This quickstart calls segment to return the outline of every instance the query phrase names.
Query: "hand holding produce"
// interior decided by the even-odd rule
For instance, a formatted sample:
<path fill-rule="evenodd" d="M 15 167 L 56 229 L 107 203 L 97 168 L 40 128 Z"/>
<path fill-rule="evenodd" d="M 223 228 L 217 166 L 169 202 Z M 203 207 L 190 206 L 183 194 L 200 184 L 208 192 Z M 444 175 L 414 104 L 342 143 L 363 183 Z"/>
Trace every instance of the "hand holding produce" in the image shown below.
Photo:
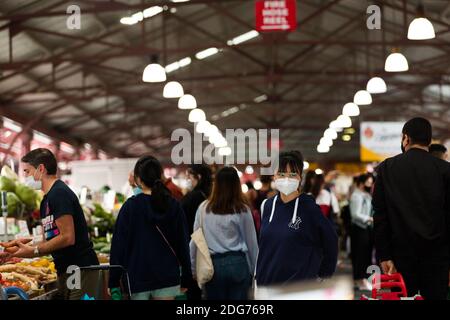
<path fill-rule="evenodd" d="M 13 257 L 26 258 L 32 258 L 35 256 L 34 251 L 34 247 L 31 246 L 23 243 L 19 241 L 20 242 L 17 242 L 19 249 L 13 255 Z"/>
<path fill-rule="evenodd" d="M 4 247 L 4 251 L 8 253 L 16 253 L 19 249 L 18 243 L 21 242 L 22 244 L 26 244 L 32 241 L 32 239 L 28 238 L 21 238 L 23 239 L 18 239 L 7 242 L 1 243 L 0 244 L 1 247 Z"/>
<path fill-rule="evenodd" d="M 8 242 L 0 242 L 0 246 L 7 248 L 9 247 L 13 247 L 18 245 L 18 242 L 21 242 L 22 244 L 26 244 L 32 241 L 32 239 L 30 238 L 22 238 L 18 239 L 12 240 Z"/>

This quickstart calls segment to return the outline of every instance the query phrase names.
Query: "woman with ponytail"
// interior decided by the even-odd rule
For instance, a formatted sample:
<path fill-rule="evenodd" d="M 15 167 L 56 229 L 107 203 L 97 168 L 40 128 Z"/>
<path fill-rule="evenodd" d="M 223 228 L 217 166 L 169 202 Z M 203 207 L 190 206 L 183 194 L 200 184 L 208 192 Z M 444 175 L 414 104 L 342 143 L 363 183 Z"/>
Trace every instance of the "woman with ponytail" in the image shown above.
<path fill-rule="evenodd" d="M 142 189 L 142 193 L 128 199 L 122 207 L 119 213 L 113 236 L 110 261 L 111 265 L 122 265 L 128 272 L 130 279 L 131 298 L 137 300 L 172 300 L 184 290 L 192 279 L 188 245 L 189 241 L 186 219 L 180 204 L 172 197 L 162 180 L 163 169 L 161 165 L 157 159 L 151 156 L 144 156 L 135 164 L 134 177 L 137 185 Z M 109 288 L 119 288 L 120 274 L 111 271 Z"/>

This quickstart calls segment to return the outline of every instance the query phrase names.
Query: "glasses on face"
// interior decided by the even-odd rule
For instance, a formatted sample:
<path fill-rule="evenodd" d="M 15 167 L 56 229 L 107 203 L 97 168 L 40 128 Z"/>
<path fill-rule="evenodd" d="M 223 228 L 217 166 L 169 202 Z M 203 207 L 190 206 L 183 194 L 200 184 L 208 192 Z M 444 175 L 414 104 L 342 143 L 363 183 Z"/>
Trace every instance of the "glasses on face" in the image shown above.
<path fill-rule="evenodd" d="M 295 172 L 285 173 L 287 172 L 278 172 L 278 174 L 277 175 L 282 178 L 288 177 L 289 178 L 297 178 L 298 176 L 299 175 Z"/>

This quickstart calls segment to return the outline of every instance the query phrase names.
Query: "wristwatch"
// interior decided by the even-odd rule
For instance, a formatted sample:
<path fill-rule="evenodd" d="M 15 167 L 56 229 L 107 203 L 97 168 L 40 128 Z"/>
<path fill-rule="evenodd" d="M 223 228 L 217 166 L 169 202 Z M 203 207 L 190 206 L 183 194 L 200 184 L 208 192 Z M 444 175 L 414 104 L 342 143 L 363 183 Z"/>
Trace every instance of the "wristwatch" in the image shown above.
<path fill-rule="evenodd" d="M 34 249 L 34 254 L 35 256 L 39 256 L 40 254 L 39 249 L 37 244 Z"/>

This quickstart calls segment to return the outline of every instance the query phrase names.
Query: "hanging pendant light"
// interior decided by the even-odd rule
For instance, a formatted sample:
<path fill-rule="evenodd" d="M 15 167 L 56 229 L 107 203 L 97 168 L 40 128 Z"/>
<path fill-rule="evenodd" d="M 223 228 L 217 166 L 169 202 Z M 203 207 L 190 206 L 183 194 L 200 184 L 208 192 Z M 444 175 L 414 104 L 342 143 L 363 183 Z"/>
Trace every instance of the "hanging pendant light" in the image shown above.
<path fill-rule="evenodd" d="M 194 109 L 197 107 L 197 103 L 195 97 L 189 94 L 185 94 L 179 99 L 178 104 L 178 108 L 181 109 Z"/>
<path fill-rule="evenodd" d="M 228 144 L 226 139 L 222 136 L 221 136 L 213 143 L 216 148 L 220 148 L 227 147 Z"/>
<path fill-rule="evenodd" d="M 178 82 L 174 81 L 170 81 L 164 86 L 163 95 L 164 98 L 179 98 L 183 96 L 184 95 L 184 91 L 182 85 Z"/>
<path fill-rule="evenodd" d="M 342 114 L 347 116 L 352 117 L 358 116 L 360 115 L 360 111 L 359 106 L 355 103 L 348 103 L 344 105 Z"/>
<path fill-rule="evenodd" d="M 210 137 L 219 132 L 218 128 L 217 127 L 217 126 L 211 124 L 209 127 L 208 125 L 208 127 L 204 133 L 204 134 L 206 137 Z"/>
<path fill-rule="evenodd" d="M 328 153 L 330 151 L 330 147 L 325 145 L 320 145 L 320 143 L 317 147 L 317 152 L 320 153 Z"/>
<path fill-rule="evenodd" d="M 348 128 L 352 126 L 352 122 L 349 116 L 344 115 L 340 115 L 337 119 L 336 121 L 338 122 L 340 127 L 344 128 Z"/>
<path fill-rule="evenodd" d="M 337 132 L 342 132 L 343 130 L 343 128 L 337 120 L 333 120 L 335 121 L 330 122 L 329 127 L 330 128 L 336 131 Z"/>
<path fill-rule="evenodd" d="M 320 140 L 319 144 L 322 145 L 330 147 L 333 145 L 333 140 L 329 138 L 325 137 L 322 137 Z"/>
<path fill-rule="evenodd" d="M 385 71 L 388 72 L 401 72 L 408 71 L 409 69 L 408 61 L 407 61 L 406 57 L 402 54 L 393 49 L 393 51 L 387 58 L 385 62 Z"/>
<path fill-rule="evenodd" d="M 377 94 L 384 93 L 387 91 L 387 87 L 385 81 L 380 77 L 372 77 L 368 82 L 366 87 L 367 91 L 371 94 Z"/>
<path fill-rule="evenodd" d="M 196 124 L 196 132 L 199 133 L 205 133 L 210 125 L 211 125 L 209 121 L 201 121 Z"/>
<path fill-rule="evenodd" d="M 435 38 L 435 31 L 433 25 L 425 16 L 424 12 L 424 8 L 421 3 L 417 8 L 417 16 L 410 24 L 408 30 L 407 38 L 411 40 L 426 40 Z"/>
<path fill-rule="evenodd" d="M 330 128 L 329 128 L 324 131 L 324 135 L 323 136 L 327 138 L 332 139 L 332 140 L 337 139 L 337 133 L 334 129 Z"/>
<path fill-rule="evenodd" d="M 148 65 L 145 67 L 142 78 L 143 82 L 148 82 L 153 83 L 162 82 L 166 81 L 166 74 L 164 69 L 161 65 L 153 63 Z"/>
<path fill-rule="evenodd" d="M 191 110 L 189 114 L 189 119 L 188 117 L 189 122 L 198 123 L 196 122 L 201 122 L 206 120 L 206 116 L 204 111 L 198 108 L 194 108 L 196 109 Z"/>
<path fill-rule="evenodd" d="M 372 102 L 372 98 L 369 92 L 365 90 L 359 90 L 354 96 L 354 103 L 358 105 L 370 105 Z M 359 109 L 358 111 L 358 116 L 359 114 Z"/>
<path fill-rule="evenodd" d="M 167 80 L 165 69 L 159 64 L 158 63 L 158 55 L 154 55 L 150 57 L 151 63 L 146 66 L 143 72 L 143 74 L 142 78 L 143 82 L 148 82 L 152 83 L 163 82 Z"/>

